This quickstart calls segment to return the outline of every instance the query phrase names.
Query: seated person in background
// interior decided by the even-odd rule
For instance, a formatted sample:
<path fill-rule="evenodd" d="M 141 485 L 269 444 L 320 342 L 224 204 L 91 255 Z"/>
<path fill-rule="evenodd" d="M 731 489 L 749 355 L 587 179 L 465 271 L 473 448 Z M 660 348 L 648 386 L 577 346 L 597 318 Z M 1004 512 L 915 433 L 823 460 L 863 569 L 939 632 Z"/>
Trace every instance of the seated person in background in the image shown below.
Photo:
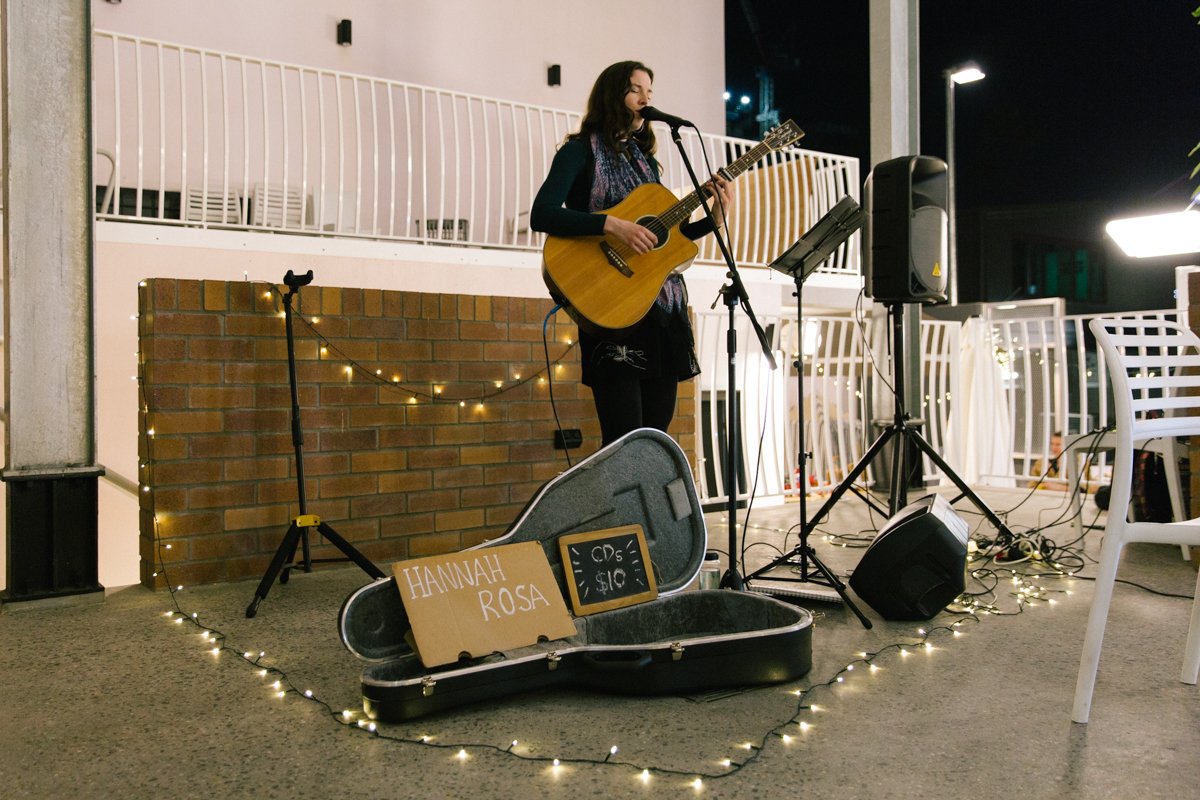
<path fill-rule="evenodd" d="M 1042 459 L 1037 459 L 1032 466 L 1031 473 L 1036 478 L 1028 483 L 1029 488 L 1041 488 L 1059 491 L 1067 491 L 1067 486 L 1060 478 L 1062 470 L 1059 463 L 1063 448 L 1063 438 L 1061 432 L 1056 432 L 1051 435 L 1049 443 L 1050 455 L 1048 466 Z"/>

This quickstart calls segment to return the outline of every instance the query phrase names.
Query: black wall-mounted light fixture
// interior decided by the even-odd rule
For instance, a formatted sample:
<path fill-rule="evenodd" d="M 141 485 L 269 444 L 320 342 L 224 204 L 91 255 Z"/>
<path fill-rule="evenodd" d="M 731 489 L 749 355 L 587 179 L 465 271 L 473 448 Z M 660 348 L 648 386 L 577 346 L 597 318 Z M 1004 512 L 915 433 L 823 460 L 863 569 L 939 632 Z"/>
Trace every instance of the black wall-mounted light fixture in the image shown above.
<path fill-rule="evenodd" d="M 561 65 L 557 64 L 553 64 L 548 67 L 547 74 L 547 81 L 549 86 L 557 86 L 561 85 Z"/>
<path fill-rule="evenodd" d="M 342 46 L 350 46 L 352 42 L 351 26 L 352 24 L 350 19 L 343 19 L 338 22 L 337 27 L 337 43 Z"/>

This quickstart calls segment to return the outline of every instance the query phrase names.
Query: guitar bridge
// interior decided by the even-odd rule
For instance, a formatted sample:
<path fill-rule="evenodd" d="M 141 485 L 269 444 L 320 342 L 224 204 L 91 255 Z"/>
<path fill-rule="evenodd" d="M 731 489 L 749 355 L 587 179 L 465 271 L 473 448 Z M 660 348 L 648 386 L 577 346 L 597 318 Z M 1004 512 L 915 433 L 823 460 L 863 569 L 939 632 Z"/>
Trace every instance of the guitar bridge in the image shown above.
<path fill-rule="evenodd" d="M 600 247 L 610 265 L 616 269 L 626 277 L 633 278 L 633 273 L 624 259 L 607 241 L 601 241 Z"/>

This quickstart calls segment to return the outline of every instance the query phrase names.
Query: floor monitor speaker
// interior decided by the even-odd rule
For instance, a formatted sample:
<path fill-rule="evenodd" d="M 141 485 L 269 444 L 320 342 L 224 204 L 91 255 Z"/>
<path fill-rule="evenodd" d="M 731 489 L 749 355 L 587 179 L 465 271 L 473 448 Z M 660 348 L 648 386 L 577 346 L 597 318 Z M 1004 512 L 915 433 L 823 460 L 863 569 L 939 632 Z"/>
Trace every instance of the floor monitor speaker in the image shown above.
<path fill-rule="evenodd" d="M 883 617 L 890 620 L 924 620 L 933 617 L 964 591 L 967 546 L 969 527 L 941 495 L 931 494 L 904 507 L 889 520 L 869 547 L 849 580 L 849 584 L 866 603 Z"/>

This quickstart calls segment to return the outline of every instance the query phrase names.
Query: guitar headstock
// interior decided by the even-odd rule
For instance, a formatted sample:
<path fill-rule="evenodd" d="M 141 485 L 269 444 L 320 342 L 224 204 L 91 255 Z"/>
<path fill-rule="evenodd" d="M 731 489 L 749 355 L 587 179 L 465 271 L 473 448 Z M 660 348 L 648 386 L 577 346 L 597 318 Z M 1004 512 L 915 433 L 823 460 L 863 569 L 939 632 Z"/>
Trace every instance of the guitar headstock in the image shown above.
<path fill-rule="evenodd" d="M 794 143 L 803 137 L 805 133 L 793 120 L 789 120 L 772 129 L 765 136 L 762 142 L 773 151 L 777 151 Z"/>

